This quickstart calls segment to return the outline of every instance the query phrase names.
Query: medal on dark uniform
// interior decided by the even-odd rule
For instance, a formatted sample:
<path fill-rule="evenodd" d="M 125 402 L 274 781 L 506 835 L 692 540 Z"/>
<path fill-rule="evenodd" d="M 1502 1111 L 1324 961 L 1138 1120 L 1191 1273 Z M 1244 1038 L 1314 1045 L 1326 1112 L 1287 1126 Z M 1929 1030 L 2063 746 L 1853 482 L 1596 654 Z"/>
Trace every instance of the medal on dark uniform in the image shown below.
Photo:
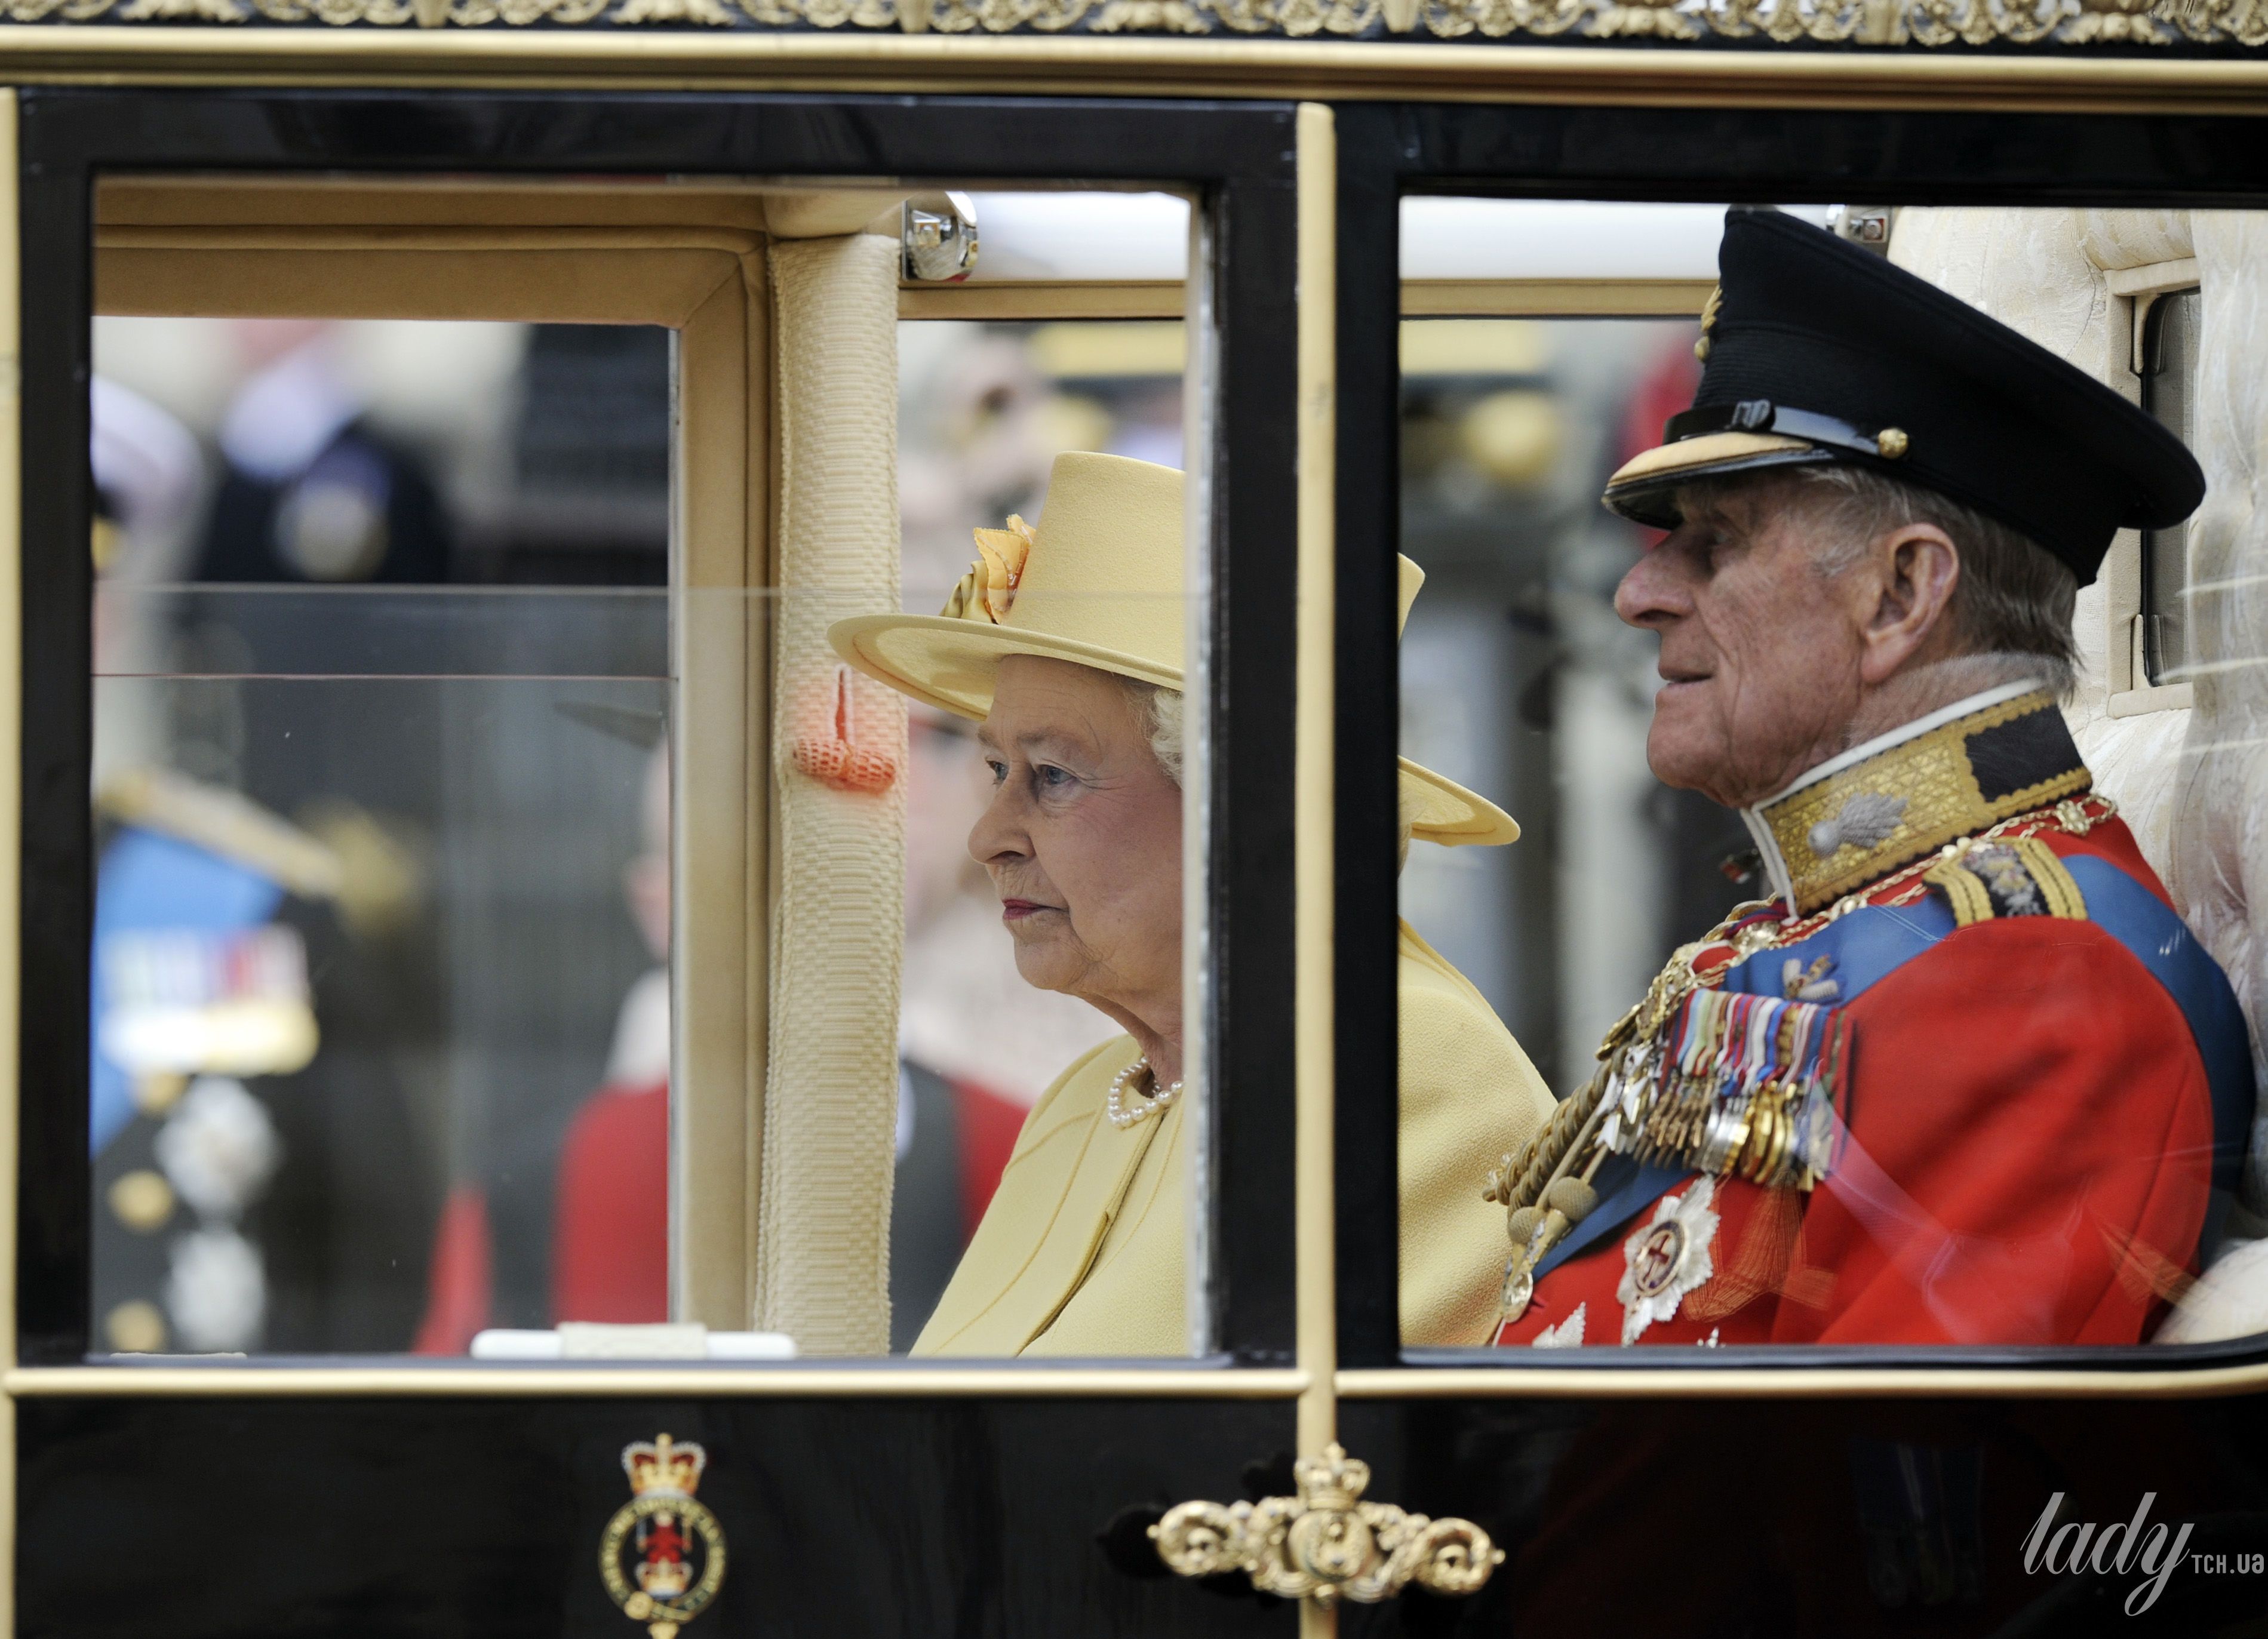
<path fill-rule="evenodd" d="M 637 1442 L 624 1448 L 622 1459 L 634 1496 L 610 1518 L 602 1537 L 599 1569 L 608 1594 L 632 1621 L 645 1623 L 651 1639 L 674 1639 L 681 1627 L 711 1603 L 725 1573 L 726 1552 L 723 1530 L 711 1510 L 693 1498 L 707 1459 L 703 1446 L 676 1442 L 666 1432 L 652 1442 Z"/>

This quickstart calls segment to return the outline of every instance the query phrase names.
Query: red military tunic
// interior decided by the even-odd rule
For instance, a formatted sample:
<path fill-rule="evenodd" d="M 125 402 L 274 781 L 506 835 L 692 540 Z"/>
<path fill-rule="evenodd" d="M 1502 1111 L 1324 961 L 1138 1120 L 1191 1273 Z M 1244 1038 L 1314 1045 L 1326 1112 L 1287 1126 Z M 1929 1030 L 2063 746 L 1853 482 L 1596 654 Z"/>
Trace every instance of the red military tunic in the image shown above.
<path fill-rule="evenodd" d="M 1779 1343 L 2107 1344 L 2141 1341 L 2197 1261 L 2215 1184 L 2215 1064 L 2221 1074 L 2225 1128 L 2249 1121 L 2250 1058 L 2227 982 L 2192 944 L 2126 828 L 2097 797 L 2011 824 L 1950 867 L 1940 848 L 1844 896 L 1832 918 L 1789 919 L 1785 899 L 1731 925 L 1690 959 L 1705 984 L 1723 991 L 1811 1000 L 1840 1031 L 1832 1161 L 1813 1187 L 1767 1187 L 1690 1165 L 1646 1172 L 1611 1190 L 1615 1167 L 1599 1170 L 1601 1202 L 1536 1268 L 1531 1297 L 1498 1332 L 1502 1345 Z M 2242 1129 L 2220 1138 L 2224 1181 Z"/>

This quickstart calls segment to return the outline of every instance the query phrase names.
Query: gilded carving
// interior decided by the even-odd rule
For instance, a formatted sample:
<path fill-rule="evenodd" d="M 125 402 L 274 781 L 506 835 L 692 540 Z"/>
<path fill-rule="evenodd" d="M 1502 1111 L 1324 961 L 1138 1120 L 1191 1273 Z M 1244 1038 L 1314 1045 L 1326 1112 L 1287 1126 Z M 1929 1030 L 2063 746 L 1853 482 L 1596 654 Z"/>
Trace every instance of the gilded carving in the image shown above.
<path fill-rule="evenodd" d="M 733 20 L 732 15 L 718 0 L 625 0 L 611 19 L 617 24 L 688 23 L 716 26 L 730 26 Z"/>
<path fill-rule="evenodd" d="M 318 21 L 335 26 L 449 27 L 679 25 L 984 33 L 1061 33 L 1367 37 L 1631 39 L 1686 43 L 1713 39 L 1796 47 L 1850 42 L 1904 46 L 2268 44 L 2268 0 L 0 0 L 11 21 L 218 23 Z"/>
<path fill-rule="evenodd" d="M 1329 1605 L 1341 1599 L 1370 1604 L 1395 1596 L 1411 1583 L 1433 1593 L 1461 1596 L 1478 1591 L 1505 1556 L 1481 1528 L 1465 1520 L 1407 1513 L 1395 1506 L 1361 1500 L 1370 1479 L 1369 1466 L 1332 1443 L 1322 1459 L 1302 1459 L 1293 1466 L 1299 1496 L 1225 1505 L 1203 1500 L 1177 1505 L 1149 1531 L 1162 1561 L 1184 1577 L 1240 1571 L 1261 1591 Z"/>

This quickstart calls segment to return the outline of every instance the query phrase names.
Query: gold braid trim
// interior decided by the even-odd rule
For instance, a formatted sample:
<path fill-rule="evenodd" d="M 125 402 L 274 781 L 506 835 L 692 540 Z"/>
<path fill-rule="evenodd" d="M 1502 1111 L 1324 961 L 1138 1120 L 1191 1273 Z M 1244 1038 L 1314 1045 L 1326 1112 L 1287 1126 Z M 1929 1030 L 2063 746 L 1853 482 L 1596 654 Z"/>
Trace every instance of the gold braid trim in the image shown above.
<path fill-rule="evenodd" d="M 1944 861 L 1934 864 L 1923 874 L 1924 883 L 1944 893 L 1958 928 L 1965 928 L 1981 921 L 1991 920 L 1995 914 L 1989 893 L 1977 878 L 1956 861 Z"/>
<path fill-rule="evenodd" d="M 2181 43 L 2268 45 L 2268 6 L 2258 0 L 2079 0 L 2046 9 L 2007 0 L 1709 0 L 1697 5 L 1676 0 L 737 0 L 739 16 L 721 0 L 0 0 L 9 20 L 211 26 L 313 21 L 335 26 L 520 28 L 536 25 L 615 27 L 694 24 L 747 30 L 889 30 L 912 33 L 1127 33 L 1255 36 L 1642 40 L 1674 49 L 1739 40 L 1760 48 L 1858 44 L 1929 48 L 1994 45 L 2163 47 Z"/>
<path fill-rule="evenodd" d="M 2052 695 L 2035 690 L 1947 722 L 1759 807 L 1757 812 L 1771 831 L 1793 882 L 1796 912 L 1807 915 L 1955 842 L 1999 822 L 2088 792 L 2092 779 L 2067 736 Z M 2044 720 L 2054 740 L 2035 782 L 1987 798 L 1971 755 L 1971 741 L 2034 717 Z"/>

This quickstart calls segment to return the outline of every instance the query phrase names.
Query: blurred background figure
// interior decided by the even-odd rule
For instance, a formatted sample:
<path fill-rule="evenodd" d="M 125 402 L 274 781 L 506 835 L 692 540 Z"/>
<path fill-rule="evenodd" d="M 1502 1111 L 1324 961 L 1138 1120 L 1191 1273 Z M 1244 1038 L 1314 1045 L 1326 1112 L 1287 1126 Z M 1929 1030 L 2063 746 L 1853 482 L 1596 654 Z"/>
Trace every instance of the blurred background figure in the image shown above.
<path fill-rule="evenodd" d="M 123 1352 L 377 1350 L 402 1347 L 421 1287 L 427 1204 L 397 1165 L 414 1143 L 407 1103 L 371 1025 L 371 978 L 338 919 L 343 871 L 332 850 L 237 792 L 195 782 L 165 765 L 165 718 L 143 697 L 98 693 L 98 857 L 90 1136 L 95 1198 L 93 1305 L 99 1345 Z M 193 436 L 171 415 L 118 384 L 98 379 L 92 399 L 96 570 L 106 589 L 147 585 L 169 575 L 200 487 L 202 463 Z M 166 625 L 149 599 L 99 598 L 94 635 L 97 675 L 144 674 L 164 661 Z"/>
<path fill-rule="evenodd" d="M 575 1114 L 562 1146 L 553 1248 L 552 1312 L 555 1321 L 656 1323 L 668 1320 L 668 1165 L 671 1013 L 667 962 L 671 926 L 669 753 L 666 743 L 650 753 L 643 787 L 640 851 L 625 866 L 622 878 L 625 906 L 655 964 L 630 986 L 618 1011 L 603 1082 Z"/>
<path fill-rule="evenodd" d="M 410 448 L 386 436 L 371 422 L 366 393 L 350 375 L 336 323 L 308 320 L 241 320 L 229 324 L 245 375 L 220 423 L 217 442 L 224 466 L 195 566 L 194 579 L 209 582 L 442 584 L 453 579 L 454 531 L 425 462 Z"/>
<path fill-rule="evenodd" d="M 1643 755 L 1656 678 L 1653 645 L 1613 615 L 1613 589 L 1653 534 L 1604 512 L 1593 492 L 1630 452 L 1657 441 L 1661 421 L 1690 394 L 1696 324 L 1690 319 L 1406 320 L 1402 326 L 1402 548 L 1427 565 L 1428 584 L 1405 631 L 1401 657 L 1402 751 L 1428 764 L 1459 768 L 1520 816 L 1526 834 L 1514 849 L 1416 850 L 1401 881 L 1402 909 L 1485 995 L 1557 1092 L 1580 1080 L 1600 1037 L 1667 956 L 1674 930 L 1708 924 L 1741 893 L 1719 866 L 1747 844 L 1737 819 L 1652 779 Z"/>
<path fill-rule="evenodd" d="M 1168 321 L 1094 321 L 1024 324 L 909 321 L 900 323 L 900 479 L 905 606 L 909 612 L 934 612 L 967 567 L 969 530 L 982 520 L 1038 516 L 1052 459 L 1068 450 L 1091 450 L 1179 467 L 1182 463 L 1183 341 L 1180 323 Z"/>
<path fill-rule="evenodd" d="M 662 716 L 567 702 L 560 710 L 583 727 L 637 746 L 645 756 L 639 787 L 638 851 L 623 864 L 619 881 L 622 906 L 652 964 L 630 983 L 619 1002 L 599 1084 L 569 1112 L 563 1131 L 539 1135 L 556 1147 L 546 1260 L 549 1285 L 545 1325 L 568 1321 L 647 1325 L 669 1320 L 671 998 L 668 964 L 672 921 L 670 757 Z M 471 1175 L 452 1187 L 437 1229 L 431 1288 L 415 1348 L 423 1354 L 461 1354 L 497 1315 L 497 1238 L 487 1180 Z"/>
<path fill-rule="evenodd" d="M 156 1231 L 100 1230 L 96 1279 L 148 1290 L 179 1227 L 230 1226 L 257 1251 L 264 1318 L 198 1344 L 155 1297 L 160 1322 L 120 1332 L 136 1348 L 456 1349 L 482 1324 L 545 1325 L 553 1305 L 554 1188 L 568 1123 L 608 1072 L 618 1005 L 655 959 L 621 909 L 622 862 L 638 850 L 644 769 L 666 711 L 670 337 L 639 327 L 103 319 L 95 325 L 98 368 L 170 415 L 189 470 L 119 539 L 97 599 L 96 758 L 104 812 L 133 844 L 103 863 L 105 933 L 190 924 L 151 884 L 147 834 L 195 842 L 269 882 L 265 894 L 231 877 L 199 946 L 273 1016 L 303 988 L 317 1044 L 303 1068 L 235 1074 L 273 1128 L 263 1143 L 241 1105 L 190 1076 L 170 1096 L 206 1113 L 201 1147 L 226 1153 L 236 1196 L 205 1213 L 158 1158 L 136 1067 L 97 1063 L 98 1107 L 136 1110 L 98 1159 L 99 1191 L 136 1172 L 166 1180 L 172 1204 L 141 1180 L 120 1197 Z M 291 1323 L 285 1241 L 306 1251 L 309 1324 Z M 180 974 L 129 940 L 116 970 L 147 987 Z M 569 709 L 646 724 L 637 744 L 593 729 Z M 349 1069 L 378 1093 L 306 1095 L 292 1116 L 279 1088 L 346 1088 Z M 214 1254 L 196 1267 L 208 1288 L 248 1260 Z M 436 1286 L 463 1301 L 448 1325 L 433 1326 Z M 442 1268 L 428 1282 L 438 1225 L 478 1231 L 442 1236 Z M 97 412 L 97 461 L 115 418 Z"/>

